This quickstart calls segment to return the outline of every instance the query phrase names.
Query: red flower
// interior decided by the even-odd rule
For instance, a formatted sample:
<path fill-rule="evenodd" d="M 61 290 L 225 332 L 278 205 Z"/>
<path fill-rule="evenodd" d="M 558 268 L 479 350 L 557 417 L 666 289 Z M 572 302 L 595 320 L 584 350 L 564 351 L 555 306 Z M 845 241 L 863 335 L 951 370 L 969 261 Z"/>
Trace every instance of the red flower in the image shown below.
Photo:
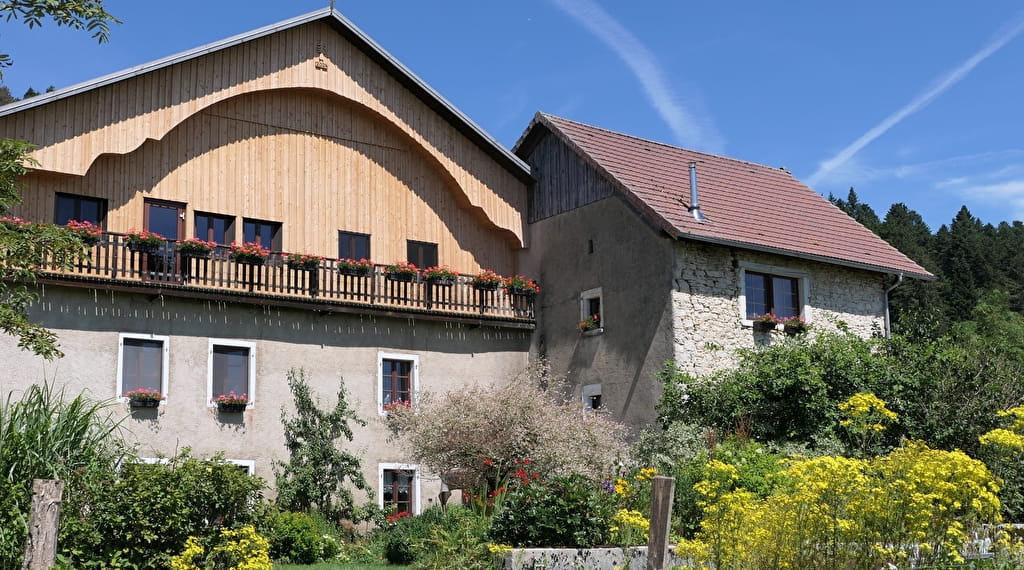
<path fill-rule="evenodd" d="M 487 466 L 493 466 L 494 462 L 490 459 L 485 459 L 483 463 Z"/>

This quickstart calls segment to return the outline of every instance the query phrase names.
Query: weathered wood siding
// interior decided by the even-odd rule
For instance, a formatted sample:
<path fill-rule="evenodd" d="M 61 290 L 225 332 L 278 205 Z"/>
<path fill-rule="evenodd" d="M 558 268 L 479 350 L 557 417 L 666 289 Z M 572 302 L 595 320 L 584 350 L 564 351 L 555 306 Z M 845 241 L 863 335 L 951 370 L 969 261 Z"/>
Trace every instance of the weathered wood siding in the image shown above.
<path fill-rule="evenodd" d="M 554 135 L 547 132 L 533 148 L 527 161 L 531 166 L 537 182 L 530 196 L 529 213 L 529 221 L 533 222 L 570 211 L 613 195 L 615 189 L 598 171 L 581 159 L 579 155 Z"/>
<path fill-rule="evenodd" d="M 186 234 L 191 236 L 194 210 L 236 216 L 239 230 L 242 216 L 283 222 L 283 250 L 336 255 L 338 229 L 372 234 L 372 255 L 378 262 L 405 259 L 405 239 L 439 243 L 439 260 L 467 273 L 483 266 L 506 272 L 513 270 L 513 250 L 522 245 L 526 186 L 326 23 L 316 21 L 0 118 L 0 136 L 27 139 L 40 147 L 32 154 L 40 163 L 40 172 L 31 178 L 24 215 L 38 219 L 52 219 L 54 191 L 104 197 L 109 200 L 108 229 L 116 232 L 142 226 L 144 197 L 188 203 Z"/>

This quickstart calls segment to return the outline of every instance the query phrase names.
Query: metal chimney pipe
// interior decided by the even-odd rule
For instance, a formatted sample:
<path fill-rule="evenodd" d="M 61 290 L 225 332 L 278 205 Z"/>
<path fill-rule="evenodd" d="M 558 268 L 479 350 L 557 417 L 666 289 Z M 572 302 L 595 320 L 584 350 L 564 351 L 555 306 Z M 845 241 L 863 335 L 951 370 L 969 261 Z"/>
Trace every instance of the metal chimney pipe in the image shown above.
<path fill-rule="evenodd" d="M 689 165 L 690 183 L 691 195 L 691 204 L 688 208 L 688 210 L 696 221 L 700 222 L 704 222 L 706 218 L 701 211 L 699 202 L 697 180 L 697 162 L 690 162 Z"/>

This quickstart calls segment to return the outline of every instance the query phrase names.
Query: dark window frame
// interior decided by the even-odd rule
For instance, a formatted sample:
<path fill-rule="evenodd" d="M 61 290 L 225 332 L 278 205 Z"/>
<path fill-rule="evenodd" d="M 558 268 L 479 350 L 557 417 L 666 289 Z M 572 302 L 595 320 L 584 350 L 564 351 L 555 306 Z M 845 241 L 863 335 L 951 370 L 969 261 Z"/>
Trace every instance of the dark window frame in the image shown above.
<path fill-rule="evenodd" d="M 381 358 L 381 380 L 380 384 L 381 398 L 381 405 L 385 406 L 397 402 L 411 402 L 414 389 L 415 361 L 396 358 Z M 405 390 L 401 389 L 401 380 L 405 380 Z"/>
<path fill-rule="evenodd" d="M 228 245 L 235 241 L 235 226 L 236 220 L 235 216 L 205 212 L 196 211 L 193 218 L 194 224 L 193 228 L 195 237 L 207 241 L 212 241 L 220 245 Z M 202 223 L 207 227 L 205 232 L 200 232 L 200 218 L 205 220 L 216 221 L 222 221 L 224 224 L 224 242 L 216 239 L 218 233 L 213 224 L 208 221 Z"/>
<path fill-rule="evenodd" d="M 338 259 L 352 259 L 356 260 L 365 259 L 372 259 L 371 254 L 371 235 L 362 233 L 338 230 Z"/>
<path fill-rule="evenodd" d="M 250 242 L 255 242 L 272 251 L 282 251 L 283 224 L 280 222 L 250 218 L 243 218 L 242 231 L 242 241 L 247 243 Z M 263 232 L 262 228 L 266 228 L 271 234 L 269 241 L 272 243 L 264 243 L 263 238 Z M 249 231 L 252 226 L 253 232 Z"/>
<path fill-rule="evenodd" d="M 108 201 L 104 198 L 80 195 L 76 194 L 56 192 L 54 202 L 54 223 L 58 225 L 66 225 L 68 221 L 73 220 L 81 222 L 88 221 L 100 227 L 105 229 L 106 220 L 108 209 Z M 97 219 L 91 219 L 86 216 L 82 216 L 82 206 L 84 202 L 94 203 L 98 212 Z M 61 211 L 61 200 L 71 200 L 72 215 L 64 218 L 60 215 Z"/>
<path fill-rule="evenodd" d="M 430 242 L 426 242 L 413 240 L 407 240 L 407 261 L 413 264 L 420 269 L 424 269 L 439 265 L 438 248 L 438 244 Z"/>
<path fill-rule="evenodd" d="M 783 275 L 767 271 L 745 270 L 744 275 L 744 283 L 745 303 L 744 312 L 745 318 L 749 320 L 763 314 L 774 313 L 777 317 L 784 318 L 803 315 L 802 290 L 804 278 L 791 275 Z M 791 305 L 786 306 L 780 306 L 780 295 L 784 295 L 790 298 Z M 790 287 L 788 292 L 778 292 L 778 286 L 783 283 L 787 283 Z M 752 279 L 760 279 L 760 287 L 752 287 Z"/>
<path fill-rule="evenodd" d="M 209 350 L 210 366 L 210 384 L 211 398 L 216 398 L 221 395 L 225 395 L 233 391 L 239 395 L 245 394 L 251 404 L 254 399 L 253 392 L 255 388 L 251 383 L 253 376 L 253 355 L 254 347 L 244 344 L 236 344 L 224 342 L 212 342 Z M 242 371 L 241 390 L 236 389 L 237 379 L 230 377 L 234 374 L 232 368 L 239 365 L 231 359 L 239 357 L 239 352 L 244 363 Z"/>
<path fill-rule="evenodd" d="M 411 469 L 399 469 L 383 468 L 381 482 L 381 495 L 382 505 L 386 511 L 393 506 L 395 513 L 406 512 L 411 515 L 415 514 L 416 496 L 416 471 Z M 399 499 L 403 487 L 407 488 L 407 497 L 403 500 Z"/>

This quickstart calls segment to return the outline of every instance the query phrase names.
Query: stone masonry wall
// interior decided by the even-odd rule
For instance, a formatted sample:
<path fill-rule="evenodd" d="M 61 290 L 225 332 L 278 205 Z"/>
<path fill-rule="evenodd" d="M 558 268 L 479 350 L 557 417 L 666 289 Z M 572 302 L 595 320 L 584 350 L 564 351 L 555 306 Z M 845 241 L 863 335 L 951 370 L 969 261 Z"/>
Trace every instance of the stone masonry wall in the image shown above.
<path fill-rule="evenodd" d="M 682 241 L 677 243 L 674 270 L 675 289 L 672 295 L 674 359 L 684 371 L 697 375 L 737 365 L 735 350 L 784 341 L 783 332 L 755 332 L 749 322 L 744 319 L 741 303 L 741 269 L 746 263 L 804 273 L 807 281 L 806 314 L 813 335 L 815 330 L 837 330 L 842 322 L 853 333 L 866 337 L 878 328 L 884 328 L 885 309 L 884 302 L 885 275 L 765 253 L 732 249 L 713 245 Z"/>

